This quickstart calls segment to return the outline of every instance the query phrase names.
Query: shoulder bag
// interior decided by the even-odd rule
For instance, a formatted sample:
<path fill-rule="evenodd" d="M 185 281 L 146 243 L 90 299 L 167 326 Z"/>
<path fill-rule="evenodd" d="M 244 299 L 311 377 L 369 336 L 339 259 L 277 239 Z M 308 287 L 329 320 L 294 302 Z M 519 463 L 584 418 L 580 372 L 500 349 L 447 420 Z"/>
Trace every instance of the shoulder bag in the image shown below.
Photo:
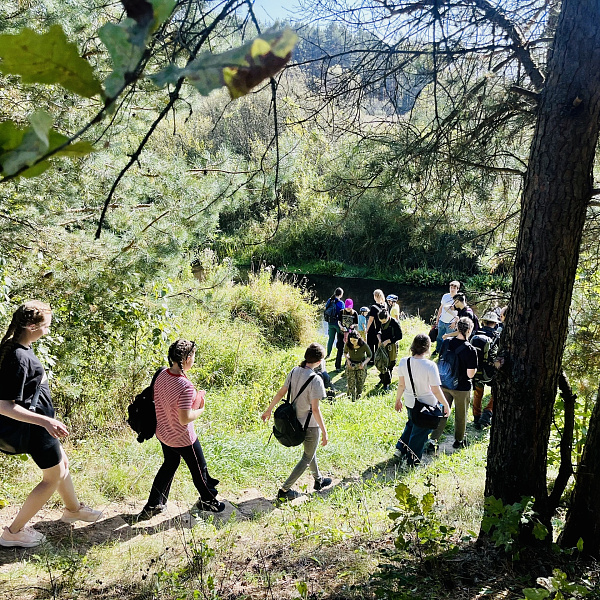
<path fill-rule="evenodd" d="M 439 424 L 440 420 L 443 416 L 443 412 L 442 408 L 438 403 L 434 406 L 429 405 L 422 402 L 418 399 L 415 388 L 410 363 L 410 358 L 408 358 L 407 365 L 410 381 L 415 401 L 412 411 L 412 420 L 414 425 L 426 429 L 436 429 Z"/>

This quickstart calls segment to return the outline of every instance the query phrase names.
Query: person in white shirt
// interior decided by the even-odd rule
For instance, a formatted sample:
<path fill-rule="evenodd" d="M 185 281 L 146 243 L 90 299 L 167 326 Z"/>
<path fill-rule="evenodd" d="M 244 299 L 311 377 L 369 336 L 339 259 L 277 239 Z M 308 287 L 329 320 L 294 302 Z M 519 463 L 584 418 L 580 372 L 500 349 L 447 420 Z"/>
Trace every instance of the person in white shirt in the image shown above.
<path fill-rule="evenodd" d="M 412 410 L 415 404 L 415 391 L 418 398 L 422 403 L 434 406 L 440 403 L 444 408 L 444 416 L 448 416 L 450 412 L 450 407 L 441 390 L 441 383 L 436 363 L 427 358 L 429 354 L 431 342 L 429 337 L 424 334 L 418 334 L 414 339 L 410 348 L 412 356 L 401 360 L 397 368 L 398 378 L 398 388 L 396 397 L 395 410 L 400 412 L 403 406 L 402 397 L 404 397 L 408 415 L 408 419 L 403 433 L 396 445 L 395 456 L 399 458 L 405 458 L 409 466 L 414 466 L 420 462 L 425 442 L 433 429 L 420 427 L 415 424 L 412 419 Z M 408 369 L 409 359 L 414 391 Z"/>
<path fill-rule="evenodd" d="M 458 292 L 460 288 L 460 283 L 456 280 L 449 283 L 449 293 L 443 294 L 436 318 L 438 330 L 436 342 L 436 348 L 434 355 L 438 353 L 443 342 L 443 338 L 444 334 L 454 331 L 452 324 L 458 316 L 457 312 L 453 307 L 454 297 Z"/>

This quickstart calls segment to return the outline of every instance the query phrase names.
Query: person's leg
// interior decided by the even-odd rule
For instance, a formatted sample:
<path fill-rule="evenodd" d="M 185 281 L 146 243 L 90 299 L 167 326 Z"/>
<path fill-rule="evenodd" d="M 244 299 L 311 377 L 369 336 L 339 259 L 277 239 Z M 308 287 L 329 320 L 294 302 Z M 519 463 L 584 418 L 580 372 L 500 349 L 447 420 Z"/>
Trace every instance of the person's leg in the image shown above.
<path fill-rule="evenodd" d="M 180 454 L 173 448 L 166 445 L 161 442 L 164 458 L 163 463 L 156 474 L 149 496 L 146 506 L 153 507 L 166 504 L 173 479 L 181 460 Z"/>
<path fill-rule="evenodd" d="M 300 460 L 294 468 L 291 474 L 282 485 L 280 489 L 285 492 L 289 490 L 309 466 L 314 479 L 320 479 L 320 474 L 316 459 L 316 452 L 320 435 L 320 429 L 317 427 L 309 427 L 306 433 L 306 437 L 303 444 L 303 454 Z"/>
<path fill-rule="evenodd" d="M 42 481 L 31 491 L 17 515 L 9 527 L 9 532 L 16 533 L 22 529 L 27 523 L 45 504 L 57 489 L 59 485 L 68 475 L 68 465 L 62 459 L 58 465 L 42 470 Z M 77 500 L 77 508 L 80 506 Z"/>
<path fill-rule="evenodd" d="M 402 455 L 406 457 L 409 452 L 409 443 L 413 425 L 412 421 L 409 416 L 407 420 L 404 430 L 400 438 L 396 444 L 396 449 L 399 450 Z M 407 411 L 412 410 L 407 408 Z"/>
<path fill-rule="evenodd" d="M 333 346 L 335 340 L 339 329 L 336 324 L 330 323 L 328 325 L 328 333 L 327 352 L 326 357 L 330 357 Z"/>
<path fill-rule="evenodd" d="M 338 330 L 336 345 L 337 352 L 335 362 L 335 369 L 340 371 L 343 356 L 344 342 L 344 333 Z"/>
<path fill-rule="evenodd" d="M 435 353 L 439 353 L 441 346 L 443 342 L 443 335 L 448 332 L 449 328 L 448 324 L 440 321 L 438 323 L 438 332 L 436 340 L 436 344 Z"/>
<path fill-rule="evenodd" d="M 455 402 L 454 417 L 454 436 L 456 441 L 459 442 L 463 441 L 465 437 L 466 425 L 468 417 L 468 413 L 470 402 L 470 391 L 462 391 L 454 390 L 453 394 Z"/>
<path fill-rule="evenodd" d="M 434 429 L 428 438 L 434 442 L 437 442 L 440 438 L 443 433 L 447 423 L 449 417 L 442 417 L 438 426 L 435 430 Z M 451 391 L 444 388 L 441 389 L 451 409 L 453 403 L 453 399 Z"/>
<path fill-rule="evenodd" d="M 63 461 L 66 471 L 66 476 L 59 480 L 57 490 L 63 501 L 65 508 L 72 512 L 76 512 L 80 509 L 81 505 L 74 488 L 69 468 L 68 459 L 61 446 Z"/>
<path fill-rule="evenodd" d="M 357 399 L 361 397 L 367 376 L 367 372 L 366 367 L 362 369 L 357 369 L 355 372 L 355 377 L 356 395 Z"/>
<path fill-rule="evenodd" d="M 409 449 L 407 456 L 407 461 L 409 465 L 417 465 L 421 460 L 425 443 L 432 430 L 433 429 L 420 427 L 413 424 L 413 425 L 408 443 Z"/>
<path fill-rule="evenodd" d="M 199 494 L 201 500 L 208 501 L 214 500 L 216 489 L 210 487 L 207 466 L 199 440 L 197 438 L 193 445 L 178 449 L 180 452 L 190 471 L 195 486 Z"/>
<path fill-rule="evenodd" d="M 473 397 L 473 413 L 474 421 L 477 425 L 481 416 L 482 410 L 482 400 L 484 392 L 484 385 L 479 382 L 474 382 Z"/>
<path fill-rule="evenodd" d="M 356 390 L 357 376 L 356 378 L 357 370 L 351 367 L 349 362 L 346 367 L 347 387 L 347 393 L 354 402 L 357 394 Z"/>

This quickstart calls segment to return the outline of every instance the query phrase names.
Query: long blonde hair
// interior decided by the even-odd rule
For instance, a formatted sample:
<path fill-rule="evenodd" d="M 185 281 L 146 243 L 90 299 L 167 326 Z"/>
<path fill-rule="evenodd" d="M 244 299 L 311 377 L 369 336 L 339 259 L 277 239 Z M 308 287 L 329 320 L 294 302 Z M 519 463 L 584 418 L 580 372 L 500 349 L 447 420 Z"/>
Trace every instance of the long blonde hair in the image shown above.
<path fill-rule="evenodd" d="M 6 332 L 0 343 L 0 365 L 4 356 L 8 343 L 20 334 L 28 325 L 37 325 L 43 323 L 47 315 L 52 313 L 50 305 L 44 302 L 36 300 L 25 302 L 14 311 L 12 319 Z"/>

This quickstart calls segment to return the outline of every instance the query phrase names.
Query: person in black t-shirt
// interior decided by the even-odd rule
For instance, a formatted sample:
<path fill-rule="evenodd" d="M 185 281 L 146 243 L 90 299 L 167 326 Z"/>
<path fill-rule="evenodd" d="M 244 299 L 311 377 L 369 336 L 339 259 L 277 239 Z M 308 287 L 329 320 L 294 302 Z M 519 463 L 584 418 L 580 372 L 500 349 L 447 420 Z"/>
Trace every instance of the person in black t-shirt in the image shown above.
<path fill-rule="evenodd" d="M 457 323 L 457 335 L 444 343 L 449 345 L 449 349 L 457 355 L 458 363 L 458 386 L 452 390 L 442 387 L 442 391 L 451 407 L 454 400 L 455 407 L 454 424 L 454 430 L 455 441 L 452 447 L 456 449 L 465 447 L 467 443 L 465 436 L 467 417 L 470 404 L 471 380 L 475 376 L 478 365 L 478 358 L 476 349 L 467 341 L 473 330 L 473 321 L 467 317 L 461 317 Z M 442 418 L 438 427 L 430 434 L 430 445 L 427 449 L 428 452 L 434 451 L 437 443 L 443 432 L 448 418 Z M 460 352 L 456 352 L 463 344 L 465 346 Z"/>
<path fill-rule="evenodd" d="M 70 524 L 79 520 L 94 522 L 100 517 L 101 512 L 90 508 L 79 502 L 70 476 L 67 458 L 58 438 L 66 436 L 68 432 L 64 424 L 54 418 L 54 410 L 51 400 L 47 376 L 42 365 L 33 352 L 31 344 L 49 332 L 52 316 L 51 307 L 47 304 L 36 300 L 21 305 L 14 314 L 10 325 L 0 344 L 0 419 L 3 423 L 16 421 L 14 428 L 26 423 L 31 424 L 27 452 L 42 471 L 42 480 L 31 492 L 11 525 L 5 527 L 0 537 L 0 546 L 11 547 L 35 547 L 44 542 L 46 536 L 26 525 L 51 497 L 57 490 L 65 505 L 61 520 Z M 0 439 L 0 450 L 9 448 Z M 37 405 L 30 409 L 37 395 Z"/>
<path fill-rule="evenodd" d="M 385 309 L 385 297 L 383 291 L 380 289 L 376 289 L 373 293 L 375 303 L 370 307 L 367 322 L 367 342 L 372 352 L 372 356 L 374 357 L 379 344 L 378 334 L 380 330 L 381 324 L 379 320 L 379 314 L 381 310 Z M 371 359 L 371 364 L 373 363 L 373 359 Z"/>

